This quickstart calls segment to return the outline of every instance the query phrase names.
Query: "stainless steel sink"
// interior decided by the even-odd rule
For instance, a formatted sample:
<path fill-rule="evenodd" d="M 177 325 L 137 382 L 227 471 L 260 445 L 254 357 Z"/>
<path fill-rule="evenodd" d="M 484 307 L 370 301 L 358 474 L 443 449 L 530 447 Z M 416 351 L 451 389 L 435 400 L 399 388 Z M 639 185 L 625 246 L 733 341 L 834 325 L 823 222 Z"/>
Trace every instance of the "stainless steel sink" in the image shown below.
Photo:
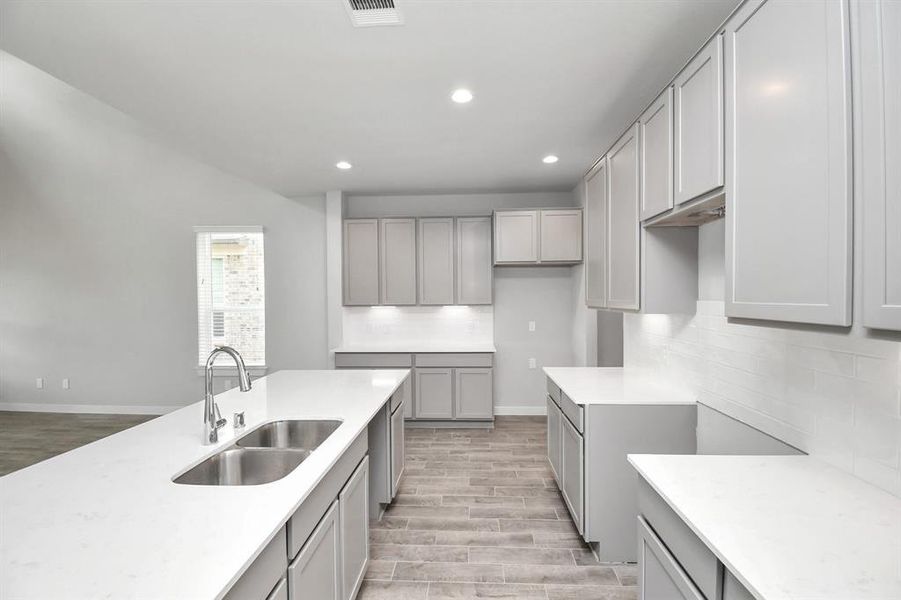
<path fill-rule="evenodd" d="M 236 445 L 240 447 L 251 448 L 268 448 L 314 450 L 330 436 L 340 425 L 342 421 L 334 420 L 281 420 L 264 425 L 240 438 Z"/>
<path fill-rule="evenodd" d="M 260 448 L 245 448 L 231 447 L 212 456 L 191 469 L 174 480 L 177 484 L 200 485 L 257 485 L 273 482 L 286 476 L 310 455 L 310 451 Z"/>
<path fill-rule="evenodd" d="M 286 476 L 300 464 L 340 426 L 341 420 L 282 420 L 264 425 L 246 434 L 233 445 L 208 458 L 175 479 L 175 484 L 198 485 L 257 485 L 273 482 Z"/>

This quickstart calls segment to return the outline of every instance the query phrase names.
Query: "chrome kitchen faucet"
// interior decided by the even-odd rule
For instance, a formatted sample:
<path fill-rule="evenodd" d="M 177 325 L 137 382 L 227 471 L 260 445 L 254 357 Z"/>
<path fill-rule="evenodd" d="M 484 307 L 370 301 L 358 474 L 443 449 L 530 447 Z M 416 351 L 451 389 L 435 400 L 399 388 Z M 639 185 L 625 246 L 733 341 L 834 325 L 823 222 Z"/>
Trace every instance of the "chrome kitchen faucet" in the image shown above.
<path fill-rule="evenodd" d="M 228 354 L 235 361 L 238 372 L 239 387 L 241 392 L 248 392 L 251 388 L 251 380 L 246 370 L 243 359 L 237 351 L 228 346 L 218 346 L 209 354 L 205 368 L 205 397 L 203 415 L 203 436 L 202 441 L 204 445 L 218 443 L 218 430 L 226 424 L 226 419 L 222 418 L 220 412 L 213 395 L 213 364 L 217 356 L 221 353 Z"/>

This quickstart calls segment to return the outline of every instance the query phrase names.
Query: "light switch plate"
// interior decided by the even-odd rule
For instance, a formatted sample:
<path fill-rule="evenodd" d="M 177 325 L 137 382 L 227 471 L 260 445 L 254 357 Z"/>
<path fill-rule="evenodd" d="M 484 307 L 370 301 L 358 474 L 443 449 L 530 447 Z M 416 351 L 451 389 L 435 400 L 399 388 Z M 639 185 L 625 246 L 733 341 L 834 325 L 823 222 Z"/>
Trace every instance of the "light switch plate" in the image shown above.
<path fill-rule="evenodd" d="M 536 329 L 536 322 L 534 321 L 529 321 L 528 324 L 528 329 L 530 332 L 534 332 Z"/>
<path fill-rule="evenodd" d="M 44 385 L 44 383 L 43 378 L 36 378 L 36 389 L 43 389 Z"/>

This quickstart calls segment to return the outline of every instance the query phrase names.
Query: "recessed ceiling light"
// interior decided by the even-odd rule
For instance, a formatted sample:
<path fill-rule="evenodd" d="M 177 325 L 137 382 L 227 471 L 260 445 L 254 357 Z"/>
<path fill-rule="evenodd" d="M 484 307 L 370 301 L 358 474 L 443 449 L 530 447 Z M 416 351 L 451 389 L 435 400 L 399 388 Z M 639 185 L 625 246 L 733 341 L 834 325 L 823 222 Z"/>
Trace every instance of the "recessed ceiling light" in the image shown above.
<path fill-rule="evenodd" d="M 559 158 L 555 155 L 546 155 L 542 160 L 543 163 L 548 164 L 552 164 L 558 162 Z"/>
<path fill-rule="evenodd" d="M 352 166 L 349 162 L 345 161 L 339 161 L 335 166 L 339 169 L 343 170 L 347 170 L 352 168 Z"/>
<path fill-rule="evenodd" d="M 473 98 L 473 94 L 470 90 L 461 88 L 456 90 L 452 94 L 451 98 L 454 102 L 462 104 L 470 102 Z"/>

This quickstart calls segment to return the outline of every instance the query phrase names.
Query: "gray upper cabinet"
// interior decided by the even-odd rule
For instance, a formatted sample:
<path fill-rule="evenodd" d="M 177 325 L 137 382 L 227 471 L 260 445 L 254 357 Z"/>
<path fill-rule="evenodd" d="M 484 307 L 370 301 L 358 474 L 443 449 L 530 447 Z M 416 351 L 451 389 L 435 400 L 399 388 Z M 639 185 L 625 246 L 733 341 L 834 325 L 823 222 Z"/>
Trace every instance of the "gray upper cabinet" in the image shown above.
<path fill-rule="evenodd" d="M 411 218 L 391 218 L 380 220 L 380 295 L 381 304 L 390 305 L 416 305 L 416 221 Z"/>
<path fill-rule="evenodd" d="M 638 126 L 634 124 L 611 149 L 608 156 L 607 265 L 607 307 L 614 308 L 636 310 L 640 309 L 639 284 L 640 280 L 639 223 L 639 149 Z"/>
<path fill-rule="evenodd" d="M 455 419 L 493 419 L 493 368 L 456 368 L 455 373 Z"/>
<path fill-rule="evenodd" d="M 839 0 L 752 0 L 742 5 L 725 27 L 727 160 L 726 165 L 726 316 L 846 326 L 851 324 L 851 257 L 852 225 L 849 37 L 847 27 L 847 3 Z"/>
<path fill-rule="evenodd" d="M 493 300 L 492 240 L 492 217 L 461 217 L 456 219 L 456 254 L 457 258 L 456 287 L 456 300 L 458 304 L 469 305 L 491 304 Z"/>
<path fill-rule="evenodd" d="M 853 42 L 855 107 L 854 112 L 855 146 L 860 158 L 855 163 L 858 198 L 862 200 L 863 226 L 863 325 L 873 328 L 901 330 L 901 171 L 901 44 L 901 3 L 890 0 L 852 3 Z"/>
<path fill-rule="evenodd" d="M 641 116 L 638 121 L 640 148 L 640 220 L 648 219 L 673 208 L 673 137 L 672 114 L 672 88 L 667 88 Z"/>
<path fill-rule="evenodd" d="M 494 238 L 494 260 L 496 264 L 534 263 L 539 260 L 539 212 L 535 210 L 523 211 L 497 211 L 494 216 L 495 233 Z"/>
<path fill-rule="evenodd" d="M 606 245 L 607 233 L 606 229 L 607 209 L 607 173 L 608 165 L 606 155 L 592 169 L 586 176 L 584 183 L 584 208 L 586 225 L 585 254 L 585 289 L 587 306 L 593 308 L 607 308 L 606 289 Z"/>
<path fill-rule="evenodd" d="M 379 225 L 377 219 L 353 219 L 344 221 L 343 242 L 343 284 L 345 305 L 374 305 L 379 303 Z"/>
<path fill-rule="evenodd" d="M 419 223 L 419 287 L 420 305 L 450 305 L 454 303 L 454 218 L 420 218 Z"/>
<path fill-rule="evenodd" d="M 700 51 L 675 79 L 673 86 L 674 124 L 674 190 L 676 203 L 684 203 L 724 185 L 724 134 L 723 43 L 721 35 L 717 35 Z"/>
<path fill-rule="evenodd" d="M 582 261 L 582 209 L 545 209 L 540 211 L 540 233 L 539 250 L 540 262 L 557 262 L 568 263 Z"/>

